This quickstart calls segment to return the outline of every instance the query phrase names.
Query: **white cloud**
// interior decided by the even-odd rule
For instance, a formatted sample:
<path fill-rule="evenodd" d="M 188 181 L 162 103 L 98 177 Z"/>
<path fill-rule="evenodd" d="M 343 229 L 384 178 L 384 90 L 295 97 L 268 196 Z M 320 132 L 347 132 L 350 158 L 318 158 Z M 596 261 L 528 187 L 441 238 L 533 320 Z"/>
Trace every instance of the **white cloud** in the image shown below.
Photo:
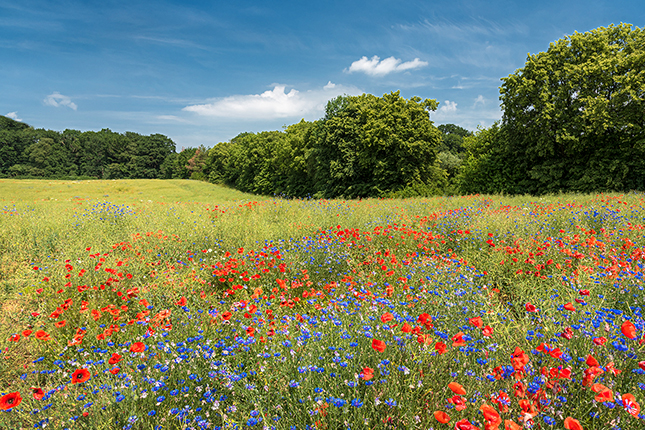
<path fill-rule="evenodd" d="M 63 95 L 58 92 L 54 92 L 46 97 L 43 101 L 46 105 L 57 107 L 65 106 L 70 108 L 77 111 L 77 105 L 71 101 L 71 99 L 67 96 Z"/>
<path fill-rule="evenodd" d="M 475 100 L 473 106 L 474 107 L 475 107 L 479 104 L 481 104 L 483 106 L 487 105 L 486 104 L 486 99 L 480 94 Z"/>
<path fill-rule="evenodd" d="M 21 122 L 23 120 L 18 117 L 17 112 L 10 112 L 5 115 L 5 116 L 12 119 L 16 121 L 20 121 Z"/>
<path fill-rule="evenodd" d="M 319 89 L 302 92 L 292 88 L 288 93 L 285 85 L 276 84 L 272 90 L 265 91 L 261 94 L 237 95 L 215 100 L 209 103 L 186 106 L 183 110 L 206 116 L 245 119 L 251 120 L 260 119 L 270 119 L 294 117 L 304 117 L 322 113 L 328 100 L 342 94 L 355 95 L 363 93 L 354 87 L 347 87 L 330 82 L 323 87 Z"/>
<path fill-rule="evenodd" d="M 448 100 L 444 100 L 444 105 L 439 108 L 438 112 L 448 113 L 449 112 L 456 112 L 457 110 L 457 104 L 456 102 L 452 102 Z"/>
<path fill-rule="evenodd" d="M 382 60 L 377 56 L 373 56 L 370 60 L 365 55 L 362 58 L 352 63 L 350 67 L 345 70 L 349 73 L 356 72 L 362 72 L 372 76 L 383 76 L 393 72 L 398 72 L 417 68 L 426 66 L 429 64 L 424 61 L 420 61 L 418 57 L 413 60 L 401 63 L 401 60 L 394 57 L 390 57 Z"/>

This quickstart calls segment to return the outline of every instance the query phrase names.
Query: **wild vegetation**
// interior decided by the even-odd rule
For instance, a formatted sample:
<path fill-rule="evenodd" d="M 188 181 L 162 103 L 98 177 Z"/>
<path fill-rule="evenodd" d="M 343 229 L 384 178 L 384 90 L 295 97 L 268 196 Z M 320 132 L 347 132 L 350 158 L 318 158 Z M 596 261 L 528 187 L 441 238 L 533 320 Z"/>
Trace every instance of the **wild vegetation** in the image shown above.
<path fill-rule="evenodd" d="M 352 200 L 259 200 L 199 181 L 24 181 L 2 180 L 0 217 L 3 367 L 0 376 L 0 426 L 11 428 L 163 429 L 242 428 L 455 428 L 459 429 L 530 428 L 642 428 L 643 355 L 643 194 L 557 195 L 538 198 L 482 196 Z"/>

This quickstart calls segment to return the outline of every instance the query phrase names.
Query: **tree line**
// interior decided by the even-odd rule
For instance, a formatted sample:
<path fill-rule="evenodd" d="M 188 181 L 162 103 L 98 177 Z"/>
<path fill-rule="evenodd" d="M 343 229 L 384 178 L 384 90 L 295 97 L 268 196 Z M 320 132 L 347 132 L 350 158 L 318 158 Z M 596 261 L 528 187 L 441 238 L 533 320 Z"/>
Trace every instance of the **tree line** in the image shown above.
<path fill-rule="evenodd" d="M 98 132 L 90 131 L 84 132 L 68 129 L 62 132 L 34 128 L 10 118 L 0 116 L 0 177 L 71 178 L 77 177 L 110 179 L 139 178 L 153 179 L 163 177 L 161 168 L 169 155 L 175 152 L 175 144 L 171 139 L 160 134 L 145 136 L 133 132 L 117 133 L 105 128 Z"/>
<path fill-rule="evenodd" d="M 438 108 L 435 100 L 418 98 L 404 99 L 398 91 L 378 97 L 368 94 L 357 96 L 340 96 L 328 102 L 324 117 L 314 122 L 301 121 L 282 130 L 240 134 L 229 141 L 220 143 L 211 148 L 188 148 L 177 152 L 171 139 L 159 134 L 145 136 L 129 132 L 122 134 L 105 129 L 98 132 L 82 132 L 74 130 L 59 132 L 34 128 L 6 117 L 0 117 L 0 175 L 7 177 L 41 177 L 46 178 L 81 177 L 111 179 L 123 178 L 196 179 L 229 186 L 250 193 L 291 197 L 344 197 L 349 198 L 426 195 L 442 193 L 453 183 L 463 153 L 461 141 L 472 132 L 455 125 L 435 127 L 429 118 L 429 112 Z"/>
<path fill-rule="evenodd" d="M 324 198 L 401 197 L 449 194 L 496 193 L 540 195 L 547 193 L 645 190 L 645 32 L 626 23 L 567 36 L 552 43 L 547 51 L 528 56 L 525 66 L 502 80 L 500 96 L 503 118 L 490 127 L 471 132 L 453 124 L 435 126 L 428 115 L 439 106 L 435 99 L 403 98 L 398 91 L 382 95 L 341 96 L 327 102 L 324 118 L 310 122 L 302 120 L 279 131 L 244 133 L 210 148 L 189 148 L 177 153 L 173 141 L 162 135 L 141 136 L 135 133 L 93 132 L 37 130 L 8 118 L 0 117 L 0 175 L 48 177 L 81 176 L 100 178 L 189 178 L 203 180 L 257 194 Z"/>

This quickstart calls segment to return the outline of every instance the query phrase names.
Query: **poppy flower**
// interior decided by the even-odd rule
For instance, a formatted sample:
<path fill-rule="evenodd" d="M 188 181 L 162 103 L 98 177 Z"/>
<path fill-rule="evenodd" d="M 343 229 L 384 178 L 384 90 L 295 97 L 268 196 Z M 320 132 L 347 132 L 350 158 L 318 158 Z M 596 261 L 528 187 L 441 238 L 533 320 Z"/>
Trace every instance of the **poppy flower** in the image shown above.
<path fill-rule="evenodd" d="M 442 423 L 447 423 L 450 421 L 450 417 L 449 416 L 446 412 L 442 411 L 435 411 L 434 414 L 435 419 L 439 422 Z"/>
<path fill-rule="evenodd" d="M 640 410 L 640 405 L 635 401 L 635 397 L 630 393 L 622 394 L 622 400 L 623 406 L 628 413 L 635 417 L 638 417 Z"/>
<path fill-rule="evenodd" d="M 372 348 L 378 351 L 379 352 L 384 352 L 386 346 L 385 342 L 381 341 L 382 340 L 373 339 L 372 344 Z"/>
<path fill-rule="evenodd" d="M 635 339 L 636 337 L 636 328 L 632 322 L 628 321 L 624 321 L 621 327 L 621 331 L 623 335 L 630 339 Z"/>
<path fill-rule="evenodd" d="M 565 429 L 570 430 L 584 430 L 582 426 L 579 422 L 578 420 L 574 419 L 571 417 L 567 417 L 564 421 L 564 423 Z"/>
<path fill-rule="evenodd" d="M 486 337 L 491 337 L 493 333 L 493 328 L 489 326 L 486 326 L 481 329 L 481 331 L 483 336 Z"/>
<path fill-rule="evenodd" d="M 136 352 L 134 353 L 144 352 L 146 348 L 145 344 L 141 342 L 136 342 L 132 344 L 130 348 L 130 352 Z"/>
<path fill-rule="evenodd" d="M 27 329 L 22 332 L 23 336 L 28 337 L 32 332 L 32 330 Z"/>
<path fill-rule="evenodd" d="M 526 311 L 532 313 L 537 312 L 537 308 L 533 305 L 531 303 L 527 303 L 525 306 Z"/>
<path fill-rule="evenodd" d="M 453 347 L 466 345 L 466 341 L 463 339 L 464 333 L 460 331 L 461 332 L 459 332 L 453 336 L 452 336 L 451 340 L 453 341 L 452 345 Z"/>
<path fill-rule="evenodd" d="M 228 321 L 232 317 L 232 313 L 228 311 L 222 313 L 222 317 L 223 319 Z"/>
<path fill-rule="evenodd" d="M 55 327 L 60 328 L 64 327 L 66 324 L 66 320 L 62 320 L 54 323 Z"/>
<path fill-rule="evenodd" d="M 448 388 L 454 393 L 460 395 L 465 395 L 466 393 L 465 388 L 464 390 L 463 386 L 456 382 L 452 382 L 448 384 Z"/>
<path fill-rule="evenodd" d="M 480 410 L 483 414 L 486 421 L 485 430 L 494 430 L 498 429 L 498 427 L 502 422 L 501 418 L 497 411 L 492 407 L 484 403 L 480 408 Z"/>
<path fill-rule="evenodd" d="M 406 324 L 405 322 L 401 328 L 401 331 L 405 333 L 409 333 L 413 330 L 411 326 L 406 322 Z"/>
<path fill-rule="evenodd" d="M 570 302 L 564 305 L 564 309 L 570 311 L 574 311 L 576 310 L 574 306 Z"/>
<path fill-rule="evenodd" d="M 374 374 L 374 369 L 373 369 L 369 367 L 365 367 L 362 371 L 361 375 L 362 379 L 363 379 L 367 381 L 373 378 Z"/>
<path fill-rule="evenodd" d="M 446 352 L 447 352 L 447 345 L 441 342 L 437 342 L 434 347 L 438 354 L 440 355 Z"/>
<path fill-rule="evenodd" d="M 480 429 L 472 424 L 466 419 L 465 418 L 455 423 L 455 430 L 480 430 Z"/>
<path fill-rule="evenodd" d="M 185 306 L 187 302 L 187 300 L 183 295 L 178 302 L 174 303 L 179 306 Z"/>
<path fill-rule="evenodd" d="M 593 341 L 594 344 L 600 346 L 604 345 L 607 341 L 607 338 L 603 337 L 596 337 L 598 338 L 594 338 Z"/>
<path fill-rule="evenodd" d="M 35 387 L 31 387 L 33 398 L 36 400 L 41 400 L 44 396 L 44 391 L 41 389 L 43 388 Z"/>
<path fill-rule="evenodd" d="M 1 397 L 0 398 L 0 410 L 7 411 L 17 406 L 22 402 L 22 398 L 19 392 L 12 392 L 14 393 L 9 393 Z"/>
<path fill-rule="evenodd" d="M 393 320 L 394 318 L 393 314 L 389 313 L 391 312 L 385 312 L 380 318 L 383 323 L 386 323 Z"/>
<path fill-rule="evenodd" d="M 90 373 L 87 369 L 83 368 L 78 369 L 73 372 L 72 376 L 72 384 L 83 383 L 87 381 L 90 377 Z"/>
<path fill-rule="evenodd" d="M 599 366 L 599 362 L 591 355 L 588 355 L 588 356 L 585 362 L 590 367 L 595 367 Z"/>
<path fill-rule="evenodd" d="M 598 402 L 606 402 L 608 401 L 613 402 L 614 398 L 612 390 L 605 386 L 601 384 L 593 384 L 591 388 L 596 393 L 595 400 Z"/>
<path fill-rule="evenodd" d="M 456 395 L 446 400 L 451 404 L 455 405 L 455 409 L 456 411 L 460 411 L 466 409 L 467 406 L 464 398 L 458 395 Z"/>
<path fill-rule="evenodd" d="M 521 430 L 521 428 L 518 424 L 511 420 L 504 420 L 504 426 L 505 430 Z"/>
<path fill-rule="evenodd" d="M 13 334 L 9 337 L 9 341 L 13 342 L 17 342 L 19 341 L 21 337 L 20 334 Z"/>
<path fill-rule="evenodd" d="M 122 357 L 122 356 L 114 352 L 108 361 L 109 364 L 113 365 L 121 361 Z"/>
<path fill-rule="evenodd" d="M 120 368 L 119 367 L 115 367 L 111 369 L 110 368 L 109 372 L 114 375 L 116 375 L 120 370 Z"/>
<path fill-rule="evenodd" d="M 47 341 L 51 339 L 49 334 L 43 330 L 39 330 L 35 332 L 35 334 L 36 338 L 43 341 Z"/>
<path fill-rule="evenodd" d="M 482 318 L 480 317 L 476 317 L 474 318 L 470 318 L 469 321 L 470 324 L 478 328 L 481 328 L 483 324 Z"/>

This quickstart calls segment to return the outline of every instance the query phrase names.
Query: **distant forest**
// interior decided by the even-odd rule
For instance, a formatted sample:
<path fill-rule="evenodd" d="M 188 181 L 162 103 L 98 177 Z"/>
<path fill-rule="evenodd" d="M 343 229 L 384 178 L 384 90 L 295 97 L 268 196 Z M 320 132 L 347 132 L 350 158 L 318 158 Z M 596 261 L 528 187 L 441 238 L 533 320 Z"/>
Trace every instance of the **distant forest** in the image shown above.
<path fill-rule="evenodd" d="M 437 106 L 434 100 L 404 99 L 396 92 L 379 98 L 368 94 L 356 97 L 342 96 L 329 102 L 324 119 L 312 122 L 301 121 L 282 130 L 241 134 L 212 148 L 186 148 L 177 153 L 175 142 L 160 133 L 146 136 L 131 132 L 119 133 L 106 129 L 95 131 L 66 130 L 61 132 L 36 128 L 0 115 L 0 177 L 30 178 L 87 179 L 195 179 L 230 186 L 249 193 L 295 197 L 366 197 L 427 195 L 456 190 L 454 182 L 464 155 L 463 139 L 474 133 L 453 124 L 434 126 L 429 119 L 428 110 Z"/>

